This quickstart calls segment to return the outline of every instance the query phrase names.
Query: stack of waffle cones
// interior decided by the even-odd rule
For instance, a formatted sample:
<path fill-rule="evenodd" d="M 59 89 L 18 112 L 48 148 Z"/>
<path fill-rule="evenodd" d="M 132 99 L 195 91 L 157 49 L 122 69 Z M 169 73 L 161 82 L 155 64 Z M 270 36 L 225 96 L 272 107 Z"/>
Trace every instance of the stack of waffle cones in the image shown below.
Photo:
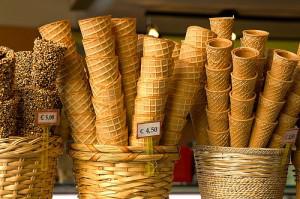
<path fill-rule="evenodd" d="M 279 136 L 282 137 L 286 130 L 295 124 L 295 118 L 300 110 L 297 104 L 298 95 L 292 92 L 289 94 L 288 99 L 289 103 L 287 103 L 282 114 L 280 114 L 283 107 L 285 103 L 287 93 L 291 86 L 292 85 L 295 68 L 299 59 L 297 55 L 293 53 L 283 50 L 275 50 L 273 58 L 272 65 L 270 69 L 267 73 L 267 75 L 263 91 L 260 95 L 256 112 L 256 120 L 253 128 L 249 146 L 255 148 L 262 147 L 266 147 L 270 140 L 272 136 L 273 131 L 275 130 L 271 145 L 275 146 L 274 141 L 279 140 Z M 280 115 L 279 121 L 279 125 L 277 119 Z M 277 123 L 278 127 L 276 129 Z"/>
<path fill-rule="evenodd" d="M 66 114 L 69 119 L 72 130 L 72 136 L 75 142 L 80 143 L 89 144 L 96 143 L 95 128 L 95 114 L 91 103 L 90 90 L 87 80 L 87 76 L 85 72 L 85 66 L 81 56 L 77 53 L 75 41 L 72 37 L 71 30 L 71 25 L 69 21 L 63 20 L 40 26 L 39 31 L 44 39 L 64 44 L 67 49 L 65 53 L 64 62 L 64 66 L 59 70 L 57 81 L 57 87 L 59 91 L 63 105 L 65 106 Z M 89 122 L 82 122 L 87 121 Z"/>
<path fill-rule="evenodd" d="M 135 100 L 134 113 L 132 121 L 132 129 L 129 140 L 131 146 L 146 146 L 148 141 L 144 138 L 137 139 L 137 127 L 139 123 L 152 122 L 158 122 L 163 123 L 165 115 L 165 110 L 166 102 L 168 97 L 168 93 L 170 77 L 173 66 L 172 52 L 174 48 L 174 45 L 172 41 L 164 39 L 160 39 L 148 36 L 144 36 L 143 52 L 143 56 L 141 59 L 141 74 L 137 84 L 137 95 Z M 154 146 L 159 144 L 160 136 L 157 136 L 152 138 Z M 174 126 L 175 129 L 179 127 Z M 175 122 L 174 125 L 178 125 Z"/>
<path fill-rule="evenodd" d="M 234 18 L 232 17 L 216 17 L 214 18 L 209 18 L 211 30 L 215 33 L 216 33 L 218 38 L 222 38 L 226 39 L 231 40 L 233 31 L 234 22 Z"/>
<path fill-rule="evenodd" d="M 208 126 L 207 130 L 209 143 L 216 146 L 229 146 L 229 122 L 228 118 L 229 108 L 230 77 L 230 73 L 232 69 L 231 62 L 231 58 L 230 53 L 232 49 L 232 41 L 228 39 L 218 38 L 208 40 L 206 49 L 207 51 L 207 57 L 206 74 L 207 82 L 206 86 L 207 106 L 206 110 L 207 116 Z"/>
<path fill-rule="evenodd" d="M 267 57 L 265 54 L 266 45 L 268 38 L 269 34 L 267 31 L 259 30 L 244 30 L 243 33 L 243 38 L 241 38 L 241 45 L 242 47 L 246 47 L 253 48 L 259 51 L 259 54 L 257 60 L 257 65 L 256 63 L 257 68 L 256 70 L 258 74 L 256 86 L 256 91 L 257 97 L 261 91 L 263 87 L 264 79 L 264 74 L 267 63 Z"/>
<path fill-rule="evenodd" d="M 237 48 L 232 51 L 233 68 L 233 72 L 231 74 L 232 90 L 230 94 L 231 108 L 231 112 L 229 116 L 230 139 L 230 143 L 231 147 L 247 147 L 249 141 L 251 130 L 252 124 L 254 119 L 253 112 L 254 103 L 256 98 L 255 90 L 256 80 L 257 79 L 256 64 L 257 57 L 259 53 L 258 51 L 252 48 L 244 47 L 240 47 L 242 48 Z"/>
<path fill-rule="evenodd" d="M 124 93 L 125 106 L 127 111 L 127 123 L 129 127 L 131 127 L 132 121 L 132 116 L 134 112 L 134 102 L 137 92 L 137 82 L 139 77 L 140 67 L 140 59 L 139 55 L 141 50 L 140 45 L 142 45 L 142 41 L 143 37 L 139 37 L 136 33 L 136 18 L 112 18 L 112 26 L 113 32 L 115 36 L 116 42 L 116 52 L 119 58 L 119 67 L 122 79 L 122 85 Z M 138 38 L 140 39 L 139 44 L 138 43 Z M 137 51 L 139 47 L 139 52 Z"/>
<path fill-rule="evenodd" d="M 118 67 L 118 58 L 115 54 L 115 42 L 112 30 L 111 16 L 100 16 L 97 17 L 79 20 L 79 24 L 83 39 L 83 44 L 86 55 L 86 62 L 89 75 L 89 81 L 92 92 L 92 102 L 96 115 L 96 120 L 95 124 L 96 130 L 96 136 L 98 143 L 103 144 L 123 146 L 128 145 L 128 130 L 126 124 L 126 111 L 123 100 L 124 96 L 122 92 L 122 82 Z M 88 120 L 86 121 L 80 121 L 87 124 L 93 120 Z M 83 97 L 82 101 L 86 101 Z"/>

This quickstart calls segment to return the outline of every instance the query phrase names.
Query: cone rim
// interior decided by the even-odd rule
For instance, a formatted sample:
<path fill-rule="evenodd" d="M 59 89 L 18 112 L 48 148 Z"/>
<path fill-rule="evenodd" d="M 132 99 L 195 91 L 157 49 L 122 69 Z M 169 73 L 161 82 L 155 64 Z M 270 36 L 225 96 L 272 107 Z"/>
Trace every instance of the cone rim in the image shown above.
<path fill-rule="evenodd" d="M 289 61 L 299 61 L 300 59 L 300 57 L 296 54 L 292 52 L 285 50 L 280 49 L 276 49 L 274 50 L 274 54 L 273 58 L 275 55 L 284 60 Z"/>
<path fill-rule="evenodd" d="M 232 68 L 232 64 L 231 64 L 226 68 L 219 69 L 217 68 L 212 68 L 207 65 L 209 64 L 205 64 L 205 68 L 209 70 L 209 71 L 218 72 L 224 72 L 231 69 Z"/>
<path fill-rule="evenodd" d="M 205 85 L 205 90 L 211 93 L 223 93 L 230 92 L 231 88 L 231 86 L 230 86 L 226 89 L 221 91 L 211 90 L 207 88 L 207 85 Z"/>
<path fill-rule="evenodd" d="M 206 48 L 219 49 L 223 49 L 232 48 L 233 44 L 232 40 L 227 39 L 223 38 L 213 38 L 209 40 L 208 39 L 206 46 L 208 47 Z M 214 46 L 210 45 L 213 43 L 211 42 L 223 42 L 224 44 L 224 46 Z"/>
<path fill-rule="evenodd" d="M 252 101 L 256 99 L 256 94 L 257 93 L 253 92 L 253 97 L 252 97 L 249 99 L 240 99 L 232 96 L 232 92 L 229 92 L 230 99 L 233 99 L 237 101 L 244 102 L 248 102 Z"/>
<path fill-rule="evenodd" d="M 238 47 L 240 48 L 236 48 L 231 51 L 231 53 L 234 59 L 235 58 L 242 60 L 256 59 L 258 57 L 259 53 L 259 51 L 253 48 L 247 47 Z M 247 52 L 253 54 L 249 56 L 242 56 L 238 54 L 242 52 L 243 51 L 249 51 Z"/>
<path fill-rule="evenodd" d="M 287 80 L 279 79 L 275 77 L 272 75 L 271 75 L 270 71 L 267 71 L 266 80 L 268 77 L 278 82 L 286 83 L 289 84 L 293 83 L 293 77 L 291 80 Z"/>
<path fill-rule="evenodd" d="M 232 71 L 231 73 L 230 73 L 232 78 L 240 81 L 250 81 L 254 80 L 258 78 L 258 74 L 259 73 L 255 72 L 255 76 L 251 78 L 244 78 L 236 77 L 233 73 Z"/>

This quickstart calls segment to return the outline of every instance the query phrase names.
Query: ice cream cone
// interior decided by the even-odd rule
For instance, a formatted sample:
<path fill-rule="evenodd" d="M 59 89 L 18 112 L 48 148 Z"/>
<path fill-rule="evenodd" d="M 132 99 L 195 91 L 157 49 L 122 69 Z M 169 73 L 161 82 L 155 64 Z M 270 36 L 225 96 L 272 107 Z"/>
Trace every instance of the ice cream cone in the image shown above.
<path fill-rule="evenodd" d="M 95 124 L 97 133 L 98 132 L 100 132 L 104 133 L 118 131 L 124 129 L 126 126 L 126 111 L 123 110 L 122 113 L 114 115 L 112 115 L 104 117 L 97 116 L 97 119 Z"/>
<path fill-rule="evenodd" d="M 269 145 L 269 148 L 282 148 L 282 142 L 283 138 L 282 136 L 275 133 L 272 137 Z"/>
<path fill-rule="evenodd" d="M 294 71 L 297 65 L 299 60 L 299 56 L 291 52 L 283 50 L 276 50 L 275 49 L 274 54 L 272 65 L 270 69 L 270 75 L 271 75 L 275 78 L 282 80 L 289 81 L 292 79 Z"/>
<path fill-rule="evenodd" d="M 229 139 L 230 135 L 229 134 L 229 130 L 222 132 L 216 132 L 208 130 L 207 129 L 208 137 L 210 145 L 215 146 L 229 147 L 230 146 Z"/>
<path fill-rule="evenodd" d="M 135 101 L 135 113 L 138 114 L 145 114 L 149 113 L 162 114 L 164 113 L 166 102 L 166 96 L 161 96 L 159 97 L 154 97 L 150 98 L 150 97 L 145 98 L 137 97 Z"/>
<path fill-rule="evenodd" d="M 213 69 L 206 65 L 206 70 L 207 84 L 207 88 L 211 90 L 218 91 L 224 90 L 228 88 L 230 85 L 230 72 L 232 68 L 230 64 L 226 69 Z"/>
<path fill-rule="evenodd" d="M 77 132 L 87 132 L 92 131 L 95 127 L 95 116 L 94 112 L 76 113 L 74 113 L 68 112 L 67 116 L 70 123 L 70 124 L 72 131 Z"/>
<path fill-rule="evenodd" d="M 255 90 L 256 83 L 257 77 L 258 76 L 256 72 L 256 74 L 254 77 L 246 79 L 242 79 L 234 76 L 232 72 L 231 74 L 232 90 L 232 95 L 233 97 L 238 99 L 245 100 L 249 99 L 253 97 L 253 93 Z"/>
<path fill-rule="evenodd" d="M 266 98 L 261 94 L 259 98 L 259 100 L 256 112 L 256 118 L 262 119 L 267 122 L 275 122 L 278 117 L 283 106 L 285 102 L 284 101 L 280 102 L 269 100 Z"/>
<path fill-rule="evenodd" d="M 142 57 L 141 62 L 141 78 L 148 79 L 153 79 L 168 78 L 170 73 L 170 67 L 172 64 L 172 59 L 165 59 L 149 57 Z"/>
<path fill-rule="evenodd" d="M 267 63 L 265 69 L 265 73 L 270 70 L 272 65 L 274 56 L 274 51 L 277 49 L 269 48 L 267 51 Z"/>
<path fill-rule="evenodd" d="M 102 103 L 108 104 L 112 101 L 120 99 L 120 98 L 122 95 L 122 91 L 121 78 L 119 77 L 115 82 L 105 87 L 98 87 L 99 89 L 93 96 L 99 101 L 104 102 Z"/>
<path fill-rule="evenodd" d="M 187 80 L 197 80 L 199 81 L 204 78 L 205 74 L 205 71 L 203 66 L 199 66 L 199 65 L 195 63 L 191 63 L 184 61 L 180 60 L 176 60 L 178 61 L 175 61 L 175 66 L 173 72 L 173 77 L 174 79 Z"/>
<path fill-rule="evenodd" d="M 172 81 L 172 83 L 170 85 L 169 92 L 170 94 L 174 94 L 182 96 L 185 96 L 187 98 L 193 98 L 197 96 L 199 91 L 200 87 L 198 84 L 186 82 L 187 81 Z M 205 92 L 204 93 L 205 95 Z"/>
<path fill-rule="evenodd" d="M 207 117 L 208 125 L 208 129 L 212 131 L 219 132 L 226 131 L 229 127 L 229 123 L 228 117 L 229 109 L 225 111 L 220 112 L 216 112 L 210 111 L 206 108 Z"/>
<path fill-rule="evenodd" d="M 146 36 L 144 39 L 143 56 L 146 57 L 147 57 L 168 58 L 172 58 L 173 48 L 174 50 L 175 45 L 171 40 L 155 38 L 155 37 Z"/>
<path fill-rule="evenodd" d="M 293 82 L 292 80 L 290 81 L 286 81 L 278 79 L 274 77 L 268 71 L 267 76 L 265 82 L 263 93 L 263 96 L 268 99 L 270 100 L 277 101 L 283 101 L 286 97 L 286 95 Z"/>
<path fill-rule="evenodd" d="M 166 79 L 160 79 L 151 81 L 149 80 L 140 80 L 138 83 L 137 89 L 137 93 L 142 97 L 153 96 L 158 96 L 165 95 L 168 93 L 169 87 L 168 88 L 169 84 L 168 78 L 164 78 Z"/>
<path fill-rule="evenodd" d="M 211 39 L 216 37 L 217 36 L 215 33 L 208 29 L 197 26 L 189 26 L 187 29 L 186 35 L 185 38 L 185 42 L 198 48 L 206 48 L 206 42 Z"/>
<path fill-rule="evenodd" d="M 275 134 L 277 134 L 283 136 L 284 136 L 287 131 L 295 127 L 296 124 L 298 119 L 299 119 L 298 117 L 294 117 L 284 113 L 281 113 L 278 120 L 278 125 L 275 130 Z"/>
<path fill-rule="evenodd" d="M 72 131 L 71 135 L 74 141 L 74 143 L 79 144 L 98 144 L 97 140 L 96 139 L 96 130 L 94 127 L 94 129 L 90 131 L 82 132 Z"/>
<path fill-rule="evenodd" d="M 136 18 L 113 18 L 111 19 L 113 32 L 118 38 L 125 36 L 132 35 L 136 34 Z"/>
<path fill-rule="evenodd" d="M 104 133 L 100 131 L 96 131 L 97 139 L 98 143 L 103 145 L 107 145 L 124 146 L 128 146 L 128 129 L 126 128 L 124 128 L 117 131 L 115 131 Z"/>
<path fill-rule="evenodd" d="M 256 69 L 257 57 L 259 53 L 258 51 L 252 48 L 242 47 L 240 48 L 236 48 L 230 53 L 232 53 L 233 65 L 233 74 L 235 77 L 244 78 L 250 78 L 254 77 L 256 73 Z"/>
<path fill-rule="evenodd" d="M 223 69 L 228 67 L 231 63 L 231 54 L 232 46 L 233 44 L 231 40 L 219 38 L 215 38 L 210 40 L 207 42 L 207 49 L 206 47 L 207 55 L 208 67 L 214 69 Z"/>
<path fill-rule="evenodd" d="M 137 54 L 137 35 L 135 34 L 136 35 L 131 35 L 125 36 L 118 38 L 117 37 L 116 44 L 116 51 L 120 59 L 124 59 L 129 57 L 136 56 Z"/>
<path fill-rule="evenodd" d="M 252 98 L 246 99 L 244 100 L 236 98 L 232 96 L 232 92 L 230 92 L 230 98 L 231 116 L 234 118 L 242 119 L 244 120 L 248 119 L 252 116 L 253 112 L 254 102 L 255 104 L 256 95 L 257 94 L 253 93 Z"/>
<path fill-rule="evenodd" d="M 211 30 L 215 33 L 216 33 L 218 38 L 223 38 L 231 40 L 233 30 L 234 22 L 234 17 L 216 17 L 214 18 L 209 18 Z"/>
<path fill-rule="evenodd" d="M 266 65 L 267 65 L 267 57 L 260 57 L 262 58 L 257 58 L 257 69 L 256 69 L 258 74 L 258 78 L 260 79 L 264 77 Z"/>
<path fill-rule="evenodd" d="M 265 53 L 265 48 L 266 44 L 269 34 L 269 32 L 261 30 L 244 30 L 243 33 L 243 38 L 240 46 L 253 48 L 259 51 L 259 57 L 264 57 Z"/>
<path fill-rule="evenodd" d="M 164 121 L 165 124 L 164 129 L 167 131 L 172 131 L 180 133 L 183 129 L 187 122 L 188 121 L 184 118 L 179 117 L 175 116 L 171 116 L 173 115 L 169 116 L 166 116 L 165 120 Z"/>
<path fill-rule="evenodd" d="M 135 71 L 136 72 L 138 72 L 140 69 L 140 65 L 139 60 L 137 56 L 133 56 L 125 58 L 119 60 L 119 69 L 123 77 L 125 75 L 123 74 L 131 73 Z"/>
<path fill-rule="evenodd" d="M 221 91 L 214 91 L 210 90 L 206 87 L 205 86 L 207 98 L 208 110 L 211 111 L 217 112 L 226 111 L 229 107 L 229 92 L 231 88 L 230 86 L 228 89 Z"/>
<path fill-rule="evenodd" d="M 181 43 L 173 41 L 175 45 L 174 48 L 174 49 L 172 53 L 172 57 L 174 60 L 178 60 L 179 58 L 180 51 L 181 47 Z"/>
<path fill-rule="evenodd" d="M 140 60 L 143 55 L 143 44 L 145 35 L 143 34 L 138 34 L 137 49 L 137 56 L 139 60 Z"/>
<path fill-rule="evenodd" d="M 93 97 L 92 100 L 92 101 L 96 116 L 99 117 L 108 117 L 106 116 L 116 115 L 122 113 L 124 110 L 124 96 L 122 96 L 117 100 L 111 101 L 110 104 L 104 103 L 103 102 L 98 100 L 98 99 Z"/>
<path fill-rule="evenodd" d="M 112 35 L 104 38 L 96 37 L 94 37 L 84 38 L 82 41 L 86 56 L 93 56 L 93 55 L 97 56 L 101 56 L 106 57 L 115 56 L 115 43 L 114 38 Z"/>
<path fill-rule="evenodd" d="M 251 135 L 249 146 L 251 148 L 265 148 L 268 144 L 274 130 L 278 122 L 268 122 L 264 120 L 259 120 L 261 119 L 256 118 L 254 124 Z"/>
<path fill-rule="evenodd" d="M 296 94 L 297 93 L 290 92 L 287 97 L 287 101 L 284 107 L 282 112 L 294 117 L 298 117 L 298 116 L 300 112 L 300 95 Z"/>
<path fill-rule="evenodd" d="M 166 107 L 167 105 L 167 112 L 173 115 L 176 115 L 178 117 L 186 118 L 189 113 L 190 112 L 193 105 L 189 103 L 178 103 L 177 101 L 177 103 L 171 100 L 167 103 Z"/>
<path fill-rule="evenodd" d="M 56 42 L 61 42 L 61 40 L 67 37 L 72 37 L 71 30 L 71 25 L 69 21 L 67 20 L 59 20 L 61 21 L 56 21 L 42 26 L 38 28 L 39 32 L 44 39 L 49 40 Z"/>
<path fill-rule="evenodd" d="M 208 145 L 209 144 L 208 137 L 206 129 L 208 128 L 207 119 L 207 115 L 204 110 L 205 110 L 205 106 L 204 106 L 197 104 L 196 106 L 195 104 L 190 114 L 192 122 L 194 133 L 194 135 L 196 139 L 197 144 L 206 145 Z"/>
<path fill-rule="evenodd" d="M 239 119 L 235 118 L 230 115 L 229 114 L 229 119 L 230 137 L 230 146 L 233 147 L 248 147 L 249 140 L 250 138 L 252 125 L 254 118 L 254 116 L 249 118 L 250 119 Z"/>
<path fill-rule="evenodd" d="M 202 63 L 206 62 L 206 48 L 198 48 L 191 44 L 185 41 L 184 40 L 181 44 L 181 47 L 179 57 L 180 60 L 191 63 L 198 63 L 202 65 L 203 65 Z"/>
<path fill-rule="evenodd" d="M 107 16 L 100 16 L 84 19 L 78 21 L 79 25 L 82 35 L 83 38 L 96 37 L 102 37 L 110 36 L 112 33 L 111 28 L 112 30 L 111 16 L 109 15 Z"/>

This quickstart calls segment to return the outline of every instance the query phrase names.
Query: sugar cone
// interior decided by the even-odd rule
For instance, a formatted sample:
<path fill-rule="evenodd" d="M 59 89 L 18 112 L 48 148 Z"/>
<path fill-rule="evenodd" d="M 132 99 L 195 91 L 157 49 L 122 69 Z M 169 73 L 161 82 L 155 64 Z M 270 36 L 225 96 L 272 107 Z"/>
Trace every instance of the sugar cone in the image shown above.
<path fill-rule="evenodd" d="M 179 57 L 180 60 L 191 63 L 199 63 L 201 64 L 205 62 L 207 58 L 206 57 L 206 50 L 203 46 L 203 48 L 198 48 L 191 44 L 185 41 L 184 40 L 181 44 L 181 47 Z"/>
<path fill-rule="evenodd" d="M 250 138 L 252 125 L 254 118 L 254 116 L 244 120 L 243 119 L 239 119 L 232 117 L 229 114 L 229 119 L 230 137 L 230 146 L 233 147 L 248 147 L 249 140 Z"/>
<path fill-rule="evenodd" d="M 228 89 L 221 91 L 214 91 L 210 90 L 206 87 L 205 86 L 206 91 L 208 108 L 209 111 L 219 112 L 222 111 L 226 111 L 229 107 L 229 92 L 231 88 L 230 86 Z"/>
<path fill-rule="evenodd" d="M 219 91 L 227 89 L 230 85 L 230 72 L 232 68 L 230 64 L 226 69 L 213 69 L 206 65 L 207 86 L 208 89 L 212 90 Z"/>
<path fill-rule="evenodd" d="M 71 134 L 72 137 L 74 141 L 74 143 L 79 144 L 98 144 L 97 140 L 96 139 L 96 129 L 93 129 L 95 130 L 84 132 L 79 132 L 73 131 Z"/>
<path fill-rule="evenodd" d="M 136 18 L 112 18 L 111 20 L 112 24 L 112 28 L 114 33 L 118 38 L 130 35 L 136 34 Z"/>
<path fill-rule="evenodd" d="M 90 79 L 90 84 L 93 95 L 94 96 L 100 99 L 101 97 L 103 102 L 107 102 L 114 99 L 119 99 L 119 98 L 122 94 L 122 86 L 121 82 L 122 78 L 120 74 L 119 77 L 111 83 L 110 84 L 102 85 L 97 85 L 94 81 Z"/>
<path fill-rule="evenodd" d="M 65 20 L 59 20 L 61 21 L 56 21 L 42 26 L 38 28 L 39 32 L 43 38 L 47 39 L 45 40 L 50 40 L 55 42 L 59 42 L 66 37 L 72 37 L 71 30 L 71 25 L 69 21 Z"/>
<path fill-rule="evenodd" d="M 181 47 L 181 43 L 173 41 L 175 45 L 174 48 L 174 49 L 172 53 L 172 57 L 174 60 L 178 60 L 179 58 L 180 51 Z"/>
<path fill-rule="evenodd" d="M 225 131 L 229 128 L 228 121 L 229 123 L 228 117 L 229 109 L 225 111 L 219 112 L 214 112 L 210 111 L 206 108 L 207 117 L 208 125 L 208 129 L 212 131 L 219 132 Z"/>
<path fill-rule="evenodd" d="M 267 76 L 265 82 L 263 93 L 263 96 L 268 99 L 270 100 L 277 101 L 283 101 L 286 97 L 286 95 L 293 82 L 292 80 L 290 81 L 286 81 L 278 79 L 274 77 L 268 71 Z"/>
<path fill-rule="evenodd" d="M 214 69 L 223 69 L 228 67 L 231 63 L 231 52 L 233 44 L 231 40 L 219 38 L 215 38 L 210 40 L 207 42 L 207 49 L 206 47 L 207 55 L 208 67 Z"/>
<path fill-rule="evenodd" d="M 150 36 L 146 36 L 145 38 L 144 36 L 143 51 L 143 56 L 146 57 L 168 58 L 172 58 L 172 53 L 175 46 L 175 44 L 170 40 L 152 37 Z"/>
<path fill-rule="evenodd" d="M 285 106 L 284 107 L 282 112 L 294 117 L 298 117 L 298 116 L 300 112 L 300 95 L 296 94 L 297 93 L 290 92 L 287 98 L 287 102 Z"/>
<path fill-rule="evenodd" d="M 111 20 L 111 16 L 109 15 L 107 16 L 99 16 L 91 18 L 83 19 L 78 21 L 79 25 L 82 35 L 83 38 L 98 37 L 104 37 L 109 36 L 113 33 L 111 31 L 112 27 Z"/>
<path fill-rule="evenodd" d="M 296 123 L 299 118 L 297 117 L 293 117 L 289 115 L 282 113 L 281 113 L 278 120 L 278 125 L 275 130 L 275 134 L 279 134 L 278 135 L 284 136 L 287 131 L 295 127 Z"/>
<path fill-rule="evenodd" d="M 277 122 L 275 122 L 271 123 L 264 120 L 259 120 L 261 119 L 256 118 L 254 124 L 251 135 L 249 146 L 251 148 L 264 148 L 266 147 L 268 143 L 277 124 Z"/>
<path fill-rule="evenodd" d="M 272 137 L 269 145 L 269 148 L 282 148 L 282 142 L 283 138 L 282 136 L 275 133 Z"/>
<path fill-rule="evenodd" d="M 265 52 L 265 48 L 267 40 L 268 40 L 269 32 L 261 30 L 244 30 L 243 33 L 243 39 L 240 46 L 253 48 L 259 51 L 259 57 L 264 57 Z"/>
<path fill-rule="evenodd" d="M 256 68 L 258 69 L 256 69 L 258 74 L 258 78 L 260 79 L 264 77 L 265 73 L 265 69 L 267 64 L 267 57 L 262 57 L 257 59 L 257 63 Z"/>
<path fill-rule="evenodd" d="M 204 110 L 206 106 L 198 105 L 199 104 L 195 105 L 194 106 L 190 114 L 191 116 L 192 123 L 194 132 L 194 135 L 196 139 L 197 144 L 206 145 L 208 145 L 209 144 L 208 137 L 206 129 L 208 128 L 207 119 L 207 115 Z"/>
<path fill-rule="evenodd" d="M 76 54 L 77 52 L 76 43 L 75 41 L 71 36 L 67 35 L 58 42 L 59 43 L 65 47 L 66 48 L 64 58 L 65 58 L 65 62 L 66 62 L 70 61 L 68 59 L 72 54 Z"/>
<path fill-rule="evenodd" d="M 187 29 L 186 35 L 185 38 L 185 42 L 198 48 L 206 48 L 206 42 L 211 39 L 216 37 L 217 36 L 215 33 L 208 29 L 197 26 L 189 26 Z"/>
<path fill-rule="evenodd" d="M 280 102 L 273 101 L 266 98 L 261 94 L 259 98 L 259 100 L 256 112 L 256 118 L 262 119 L 267 122 L 275 122 L 278 117 L 283 106 L 285 102 L 284 101 Z"/>
<path fill-rule="evenodd" d="M 177 102 L 177 104 L 174 100 L 170 100 L 170 102 L 169 100 L 166 106 L 167 106 L 167 111 L 171 112 L 170 113 L 175 115 L 179 117 L 186 118 L 189 113 L 190 112 L 193 105 L 194 104 L 188 103 L 186 103 L 182 102 L 184 103 Z"/>
<path fill-rule="evenodd" d="M 252 48 L 242 47 L 240 48 L 236 48 L 230 53 L 232 53 L 233 65 L 233 75 L 240 78 L 250 78 L 254 77 L 256 73 L 256 69 L 257 57 L 259 53 L 258 51 Z"/>
<path fill-rule="evenodd" d="M 141 62 L 141 78 L 148 79 L 154 79 L 165 78 L 169 77 L 170 71 L 170 67 L 172 64 L 172 59 L 165 59 L 149 57 L 142 57 Z"/>
<path fill-rule="evenodd" d="M 137 49 L 137 56 L 139 60 L 140 60 L 140 59 L 143 55 L 143 44 L 145 35 L 143 34 L 138 34 Z"/>
<path fill-rule="evenodd" d="M 208 130 L 207 129 L 208 137 L 210 145 L 215 146 L 229 147 L 230 143 L 229 142 L 229 130 L 222 132 L 216 132 Z"/>
<path fill-rule="evenodd" d="M 277 49 L 269 48 L 267 51 L 267 63 L 265 69 L 265 73 L 270 70 L 272 65 L 274 56 L 274 51 Z"/>
<path fill-rule="evenodd" d="M 213 18 L 209 18 L 211 30 L 215 33 L 216 33 L 218 38 L 223 38 L 231 40 L 233 30 L 234 22 L 234 18 L 232 17 L 217 17 Z"/>
<path fill-rule="evenodd" d="M 254 77 L 247 79 L 242 79 L 234 76 L 232 72 L 231 74 L 232 90 L 232 96 L 235 98 L 245 100 L 249 99 L 253 97 L 253 93 L 255 90 L 256 83 L 257 77 L 258 76 L 256 72 L 256 74 Z"/>
<path fill-rule="evenodd" d="M 140 80 L 138 83 L 137 89 L 137 93 L 142 97 L 153 96 L 158 96 L 165 95 L 168 93 L 169 87 L 169 83 L 168 78 L 164 78 L 166 79 L 160 79 L 151 81 L 147 80 Z"/>
<path fill-rule="evenodd" d="M 140 62 L 137 56 L 132 56 L 130 57 L 124 58 L 119 60 L 119 69 L 122 75 L 122 76 L 126 76 L 127 75 L 123 75 L 126 74 L 136 72 L 138 72 L 140 69 L 140 65 L 139 61 Z"/>
<path fill-rule="evenodd" d="M 126 124 L 126 111 L 123 110 L 122 113 L 114 115 L 112 115 L 104 117 L 97 117 L 97 119 L 95 124 L 97 133 L 99 132 L 103 133 L 112 132 L 110 133 L 116 132 L 125 128 Z"/>
<path fill-rule="evenodd" d="M 170 132 L 169 130 L 168 134 L 169 132 L 169 136 L 167 137 L 163 137 L 161 141 L 162 145 L 165 146 L 175 146 L 179 144 L 182 136 L 182 134 L 177 132 Z"/>
<path fill-rule="evenodd" d="M 291 52 L 283 50 L 275 50 L 272 64 L 270 71 L 270 75 L 274 76 L 273 77 L 281 80 L 290 81 L 292 78 L 294 71 L 299 60 L 299 56 Z"/>
<path fill-rule="evenodd" d="M 115 56 L 115 43 L 114 38 L 112 35 L 104 38 L 96 37 L 94 37 L 84 38 L 82 41 L 86 56 L 92 56 L 94 55 L 106 57 Z"/>
<path fill-rule="evenodd" d="M 232 96 L 232 92 L 230 92 L 230 99 L 231 115 L 233 118 L 244 119 L 242 120 L 248 119 L 252 116 L 254 104 L 255 103 L 256 95 L 254 92 L 251 98 L 244 100 L 239 99 Z"/>
<path fill-rule="evenodd" d="M 116 39 L 117 43 L 116 47 L 116 51 L 121 60 L 129 57 L 136 56 L 137 54 L 137 36 L 136 34 L 134 35 L 124 36 Z"/>
<path fill-rule="evenodd" d="M 175 61 L 175 64 L 173 72 L 173 77 L 174 79 L 187 80 L 197 80 L 199 81 L 204 78 L 205 74 L 205 71 L 203 66 L 199 66 L 199 64 L 195 63 L 191 63 L 184 61 L 180 60 L 176 60 L 178 61 Z"/>

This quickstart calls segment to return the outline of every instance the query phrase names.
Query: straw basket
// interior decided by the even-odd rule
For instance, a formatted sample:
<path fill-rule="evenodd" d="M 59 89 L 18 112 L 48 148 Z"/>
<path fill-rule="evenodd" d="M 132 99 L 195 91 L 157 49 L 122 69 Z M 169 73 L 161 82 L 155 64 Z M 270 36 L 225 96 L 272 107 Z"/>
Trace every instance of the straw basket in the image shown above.
<path fill-rule="evenodd" d="M 147 155 L 143 147 L 129 146 L 90 145 L 72 144 L 70 153 L 74 160 L 74 169 L 75 177 L 80 198 L 168 198 L 172 183 L 174 161 L 178 159 L 177 147 L 171 146 L 155 146 L 153 155 Z M 153 176 L 150 176 L 145 169 L 147 164 L 154 166 L 155 171 Z"/>
<path fill-rule="evenodd" d="M 195 147 L 194 152 L 195 157 L 200 194 L 203 199 L 243 198 L 252 199 L 280 199 L 283 197 L 283 193 L 286 181 L 287 171 L 287 162 L 282 162 L 284 153 L 284 149 L 260 149 L 238 148 L 204 146 L 200 145 Z"/>

